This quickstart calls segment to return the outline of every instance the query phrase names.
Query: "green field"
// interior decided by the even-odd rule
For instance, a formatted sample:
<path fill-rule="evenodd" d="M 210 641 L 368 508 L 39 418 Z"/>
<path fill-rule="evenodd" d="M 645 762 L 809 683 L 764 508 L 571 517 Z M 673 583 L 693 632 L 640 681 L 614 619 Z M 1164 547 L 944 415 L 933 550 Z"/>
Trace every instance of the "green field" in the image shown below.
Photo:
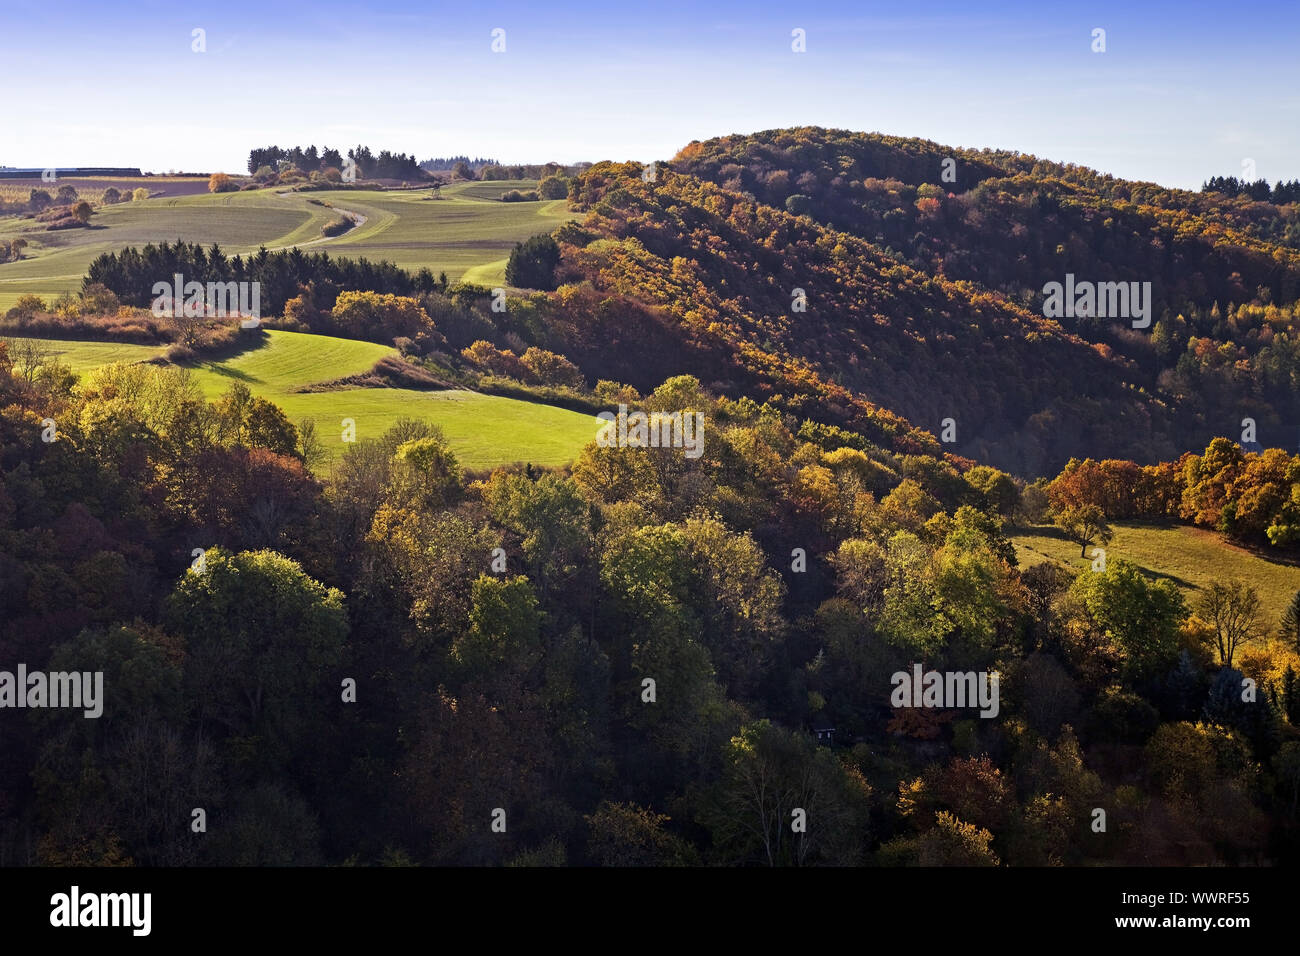
<path fill-rule="evenodd" d="M 439 391 L 381 388 L 353 388 L 311 393 L 295 392 L 302 386 L 335 380 L 368 371 L 380 358 L 396 354 L 394 349 L 372 343 L 282 331 L 268 331 L 264 344 L 226 360 L 199 364 L 190 370 L 202 392 L 211 399 L 242 380 L 254 393 L 279 405 L 294 423 L 313 419 L 331 460 L 343 452 L 343 419 L 354 420 L 356 440 L 379 436 L 401 417 L 424 419 L 441 427 L 462 465 L 477 469 L 518 461 L 556 467 L 572 461 L 583 446 L 594 439 L 599 423 L 594 417 L 556 407 L 462 390 Z M 110 361 L 139 361 L 161 353 L 159 348 L 108 343 L 37 340 L 80 373 Z"/>
<path fill-rule="evenodd" d="M 1286 605 L 1300 587 L 1300 568 L 1267 559 L 1230 544 L 1211 532 L 1186 526 L 1128 522 L 1114 522 L 1114 539 L 1105 548 L 1108 560 L 1122 558 L 1179 584 L 1190 603 L 1200 589 L 1213 582 L 1239 578 L 1253 585 L 1260 594 L 1267 620 L 1275 626 Z M 1081 569 L 1090 565 L 1092 559 L 1080 557 L 1079 545 L 1065 539 L 1053 526 L 1037 526 L 1027 529 L 1018 529 L 1011 535 L 1021 567 L 1028 567 L 1048 559 L 1054 559 L 1072 568 Z"/>
<path fill-rule="evenodd" d="M 80 374 L 102 365 L 118 362 L 134 363 L 151 359 L 165 353 L 167 346 L 157 346 L 91 341 L 71 341 L 48 339 L 29 340 L 8 336 L 0 336 L 0 340 L 17 342 L 36 341 L 46 354 Z"/>
<path fill-rule="evenodd" d="M 26 219 L 0 218 L 0 239 L 25 238 L 29 244 L 21 261 L 0 265 L 0 312 L 12 306 L 21 294 L 33 293 L 46 297 L 78 289 L 90 262 L 101 253 L 148 242 L 184 240 L 208 245 L 216 241 L 228 255 L 254 253 L 261 244 L 273 249 L 297 245 L 342 256 L 387 259 L 406 269 L 424 268 L 491 286 L 504 285 L 505 264 L 515 243 L 551 230 L 572 217 L 564 200 L 504 204 L 496 198 L 510 189 L 531 190 L 536 180 L 458 184 L 444 187 L 436 200 L 428 189 L 406 191 L 338 190 L 292 193 L 270 189 L 231 193 L 163 197 L 98 208 L 89 228 L 48 232 Z M 366 217 L 359 226 L 335 238 L 321 239 L 321 225 L 337 217 L 340 210 Z M 311 198 L 331 204 L 325 207 L 307 202 Z"/>

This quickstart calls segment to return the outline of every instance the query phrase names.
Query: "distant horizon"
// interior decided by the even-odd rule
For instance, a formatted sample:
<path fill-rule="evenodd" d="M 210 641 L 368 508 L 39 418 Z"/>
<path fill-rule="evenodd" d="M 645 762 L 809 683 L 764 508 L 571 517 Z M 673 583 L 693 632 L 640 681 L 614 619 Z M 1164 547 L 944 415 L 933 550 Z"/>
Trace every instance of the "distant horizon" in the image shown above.
<path fill-rule="evenodd" d="M 1142 4 L 1101 0 L 1082 11 L 1050 9 L 1029 0 L 992 0 L 975 9 L 957 0 L 938 0 L 915 12 L 869 3 L 851 11 L 816 0 L 796 6 L 764 2 L 662 0 L 649 11 L 571 0 L 543 11 L 515 0 L 471 8 L 396 0 L 370 10 L 342 0 L 270 5 L 237 0 L 204 11 L 157 0 L 123 4 L 68 0 L 57 29 L 39 12 L 11 6 L 0 13 L 0 56 L 21 88 L 6 98 L 5 163 L 35 168 L 90 155 L 106 166 L 244 172 L 248 149 L 271 144 L 368 145 L 427 157 L 477 151 L 507 161 L 665 160 L 690 141 L 797 125 L 879 132 L 976 149 L 1006 149 L 1097 170 L 1118 178 L 1195 190 L 1213 176 L 1300 180 L 1300 9 L 1282 0 L 1242 0 L 1227 14 L 1202 0 Z"/>
<path fill-rule="evenodd" d="M 1153 184 L 1161 187 L 1199 192 L 1205 182 L 1216 176 L 1244 178 L 1242 169 L 1222 170 L 1207 170 L 1199 182 L 1192 186 L 1175 184 L 1158 180 L 1136 179 L 1065 157 L 1036 154 L 1013 146 L 971 145 L 928 140 L 944 147 L 975 152 L 986 149 L 994 152 L 1015 153 L 1032 156 L 1035 160 L 1089 169 L 1100 174 L 1131 182 Z M 671 154 L 654 157 L 625 157 L 603 156 L 598 158 L 560 159 L 554 157 L 518 159 L 493 158 L 492 162 L 505 166 L 557 164 L 567 166 L 584 163 L 593 164 L 599 162 L 640 162 L 667 161 L 688 143 L 684 142 Z M 117 168 L 139 168 L 142 176 L 208 176 L 218 173 L 248 176 L 247 163 L 236 168 L 190 169 L 151 167 L 140 165 Z M 412 150 L 397 145 L 380 142 L 353 143 L 346 146 L 320 140 L 316 141 L 250 144 L 249 150 L 278 144 L 286 148 L 301 146 L 333 147 L 344 153 L 356 145 L 365 145 L 376 151 L 384 149 L 412 155 Z M 42 167 L 11 165 L 0 162 L 0 170 L 30 170 L 35 172 L 45 168 L 63 169 L 106 168 L 109 164 L 86 163 L 81 165 Z M 749 136 L 775 129 L 795 128 L 818 124 L 797 124 L 792 127 L 772 127 L 750 130 L 732 130 L 699 139 L 704 141 L 732 136 Z M 458 148 L 435 155 L 424 156 L 414 152 L 417 164 L 449 155 L 482 156 L 480 151 Z M 1272 177 L 1261 175 L 1251 176 L 1251 181 L 1265 179 L 1271 185 L 1280 181 L 1300 180 L 1299 171 L 1292 175 Z M 902 137 L 903 134 L 878 129 L 850 131 L 874 135 Z M 918 139 L 926 137 L 904 137 Z"/>

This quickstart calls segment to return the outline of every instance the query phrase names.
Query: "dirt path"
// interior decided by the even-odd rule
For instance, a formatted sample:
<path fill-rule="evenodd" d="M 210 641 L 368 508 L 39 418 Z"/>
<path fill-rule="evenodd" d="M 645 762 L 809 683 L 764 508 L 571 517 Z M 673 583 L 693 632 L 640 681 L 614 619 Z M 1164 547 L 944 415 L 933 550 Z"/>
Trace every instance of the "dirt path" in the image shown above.
<path fill-rule="evenodd" d="M 334 236 L 324 236 L 304 242 L 274 247 L 268 247 L 268 251 L 278 251 L 296 247 L 301 248 L 331 241 L 349 235 L 362 226 L 369 219 L 366 215 L 336 207 L 331 205 L 323 208 L 328 208 L 351 219 L 353 223 L 352 227 L 345 231 Z M 280 197 L 288 197 L 294 195 L 293 193 L 276 193 Z"/>

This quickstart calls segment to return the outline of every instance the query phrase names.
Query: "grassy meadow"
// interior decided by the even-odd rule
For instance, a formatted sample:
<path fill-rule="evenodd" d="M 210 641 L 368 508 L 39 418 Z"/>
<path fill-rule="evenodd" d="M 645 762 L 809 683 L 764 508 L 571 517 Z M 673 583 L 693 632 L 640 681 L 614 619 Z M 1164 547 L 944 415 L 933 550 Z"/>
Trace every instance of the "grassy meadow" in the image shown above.
<path fill-rule="evenodd" d="M 356 440 L 379 436 L 401 417 L 422 418 L 442 428 L 461 464 L 478 470 L 519 460 L 554 467 L 570 463 L 585 444 L 593 440 L 599 423 L 594 417 L 552 406 L 461 390 L 437 391 L 385 388 L 345 388 L 322 392 L 301 392 L 302 387 L 364 373 L 383 357 L 397 354 L 392 348 L 368 342 L 282 331 L 268 331 L 262 344 L 227 359 L 198 363 L 189 371 L 206 397 L 213 399 L 240 380 L 254 393 L 279 405 L 294 423 L 313 419 L 332 462 L 343 452 L 343 419 L 353 419 Z M 147 360 L 163 353 L 163 347 L 40 339 L 41 345 L 80 374 L 110 362 Z"/>
<path fill-rule="evenodd" d="M 1253 585 L 1259 592 L 1268 623 L 1276 625 L 1286 605 L 1300 587 L 1300 567 L 1275 560 L 1276 556 L 1259 554 L 1234 545 L 1212 532 L 1187 526 L 1131 522 L 1113 522 L 1114 539 L 1105 547 L 1108 560 L 1125 559 L 1177 584 L 1191 603 L 1202 588 L 1216 581 L 1239 578 Z M 1046 560 L 1055 560 L 1075 570 L 1091 565 L 1091 558 L 1081 558 L 1079 545 L 1065 538 L 1054 525 L 1015 529 L 1011 535 L 1021 567 L 1028 567 Z"/>

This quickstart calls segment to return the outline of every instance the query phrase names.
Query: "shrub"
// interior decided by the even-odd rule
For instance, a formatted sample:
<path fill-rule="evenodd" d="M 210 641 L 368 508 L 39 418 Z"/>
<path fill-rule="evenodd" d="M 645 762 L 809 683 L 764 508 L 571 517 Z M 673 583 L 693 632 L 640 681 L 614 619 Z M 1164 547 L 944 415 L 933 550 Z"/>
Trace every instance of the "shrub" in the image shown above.
<path fill-rule="evenodd" d="M 120 191 L 114 187 L 108 187 L 103 191 L 100 202 L 104 205 L 110 205 L 115 204 L 121 201 L 122 195 Z"/>
<path fill-rule="evenodd" d="M 529 347 L 521 357 L 520 361 L 532 375 L 535 381 L 544 385 L 582 389 L 585 384 L 582 374 L 576 365 L 562 355 L 536 347 Z"/>
<path fill-rule="evenodd" d="M 208 188 L 211 193 L 220 193 L 238 191 L 241 187 L 230 176 L 224 173 L 215 173 L 209 178 Z"/>
<path fill-rule="evenodd" d="M 70 294 L 65 292 L 56 297 L 52 305 L 52 310 L 54 314 L 62 318 L 79 318 L 82 314 L 82 307 L 79 299 Z"/>
<path fill-rule="evenodd" d="M 462 350 L 462 356 L 470 362 L 497 375 L 508 377 L 522 382 L 528 379 L 529 371 L 516 354 L 512 351 L 499 349 L 487 341 L 481 340 Z"/>
<path fill-rule="evenodd" d="M 70 204 L 75 202 L 78 198 L 77 190 L 71 185 L 66 184 L 58 188 L 56 195 L 56 202 L 63 204 Z"/>
<path fill-rule="evenodd" d="M 84 311 L 93 314 L 108 315 L 117 313 L 121 305 L 117 296 L 103 284 L 97 283 L 91 283 L 80 293 Z"/>
<path fill-rule="evenodd" d="M 530 202 L 539 200 L 539 194 L 535 191 L 522 192 L 518 190 L 510 190 L 501 196 L 501 202 Z"/>
<path fill-rule="evenodd" d="M 507 264 L 506 275 L 507 282 L 512 286 L 552 291 L 556 288 L 555 273 L 560 257 L 559 244 L 549 235 L 531 237 L 523 243 L 516 244 Z"/>
<path fill-rule="evenodd" d="M 0 239 L 0 262 L 16 261 L 22 259 L 22 251 L 28 244 L 26 240 L 21 238 L 17 238 L 7 242 Z"/>
<path fill-rule="evenodd" d="M 537 192 L 541 198 L 550 200 L 567 198 L 569 190 L 569 182 L 567 178 L 557 175 L 544 178 L 538 185 Z"/>
<path fill-rule="evenodd" d="M 46 304 L 39 296 L 32 294 L 22 294 L 14 306 L 5 314 L 9 319 L 20 318 L 24 319 L 30 318 L 38 313 L 44 313 L 48 311 Z"/>
<path fill-rule="evenodd" d="M 76 203 L 72 208 L 71 213 L 73 217 L 83 224 L 88 223 L 91 217 L 93 210 L 90 204 L 84 200 Z"/>
<path fill-rule="evenodd" d="M 788 212 L 794 215 L 804 215 L 808 214 L 812 206 L 812 201 L 809 196 L 802 194 L 794 194 L 786 198 L 785 207 Z"/>
<path fill-rule="evenodd" d="M 331 237 L 339 235 L 347 231 L 353 227 L 354 223 L 350 217 L 341 215 L 321 226 L 321 234 L 326 237 Z"/>
<path fill-rule="evenodd" d="M 387 343 L 400 336 L 418 339 L 435 333 L 433 324 L 416 299 L 380 293 L 346 291 L 339 294 L 331 313 L 336 330 L 343 335 Z"/>
<path fill-rule="evenodd" d="M 150 194 L 148 189 L 142 187 L 138 187 L 131 194 L 133 201 L 140 201 L 148 199 Z"/>

